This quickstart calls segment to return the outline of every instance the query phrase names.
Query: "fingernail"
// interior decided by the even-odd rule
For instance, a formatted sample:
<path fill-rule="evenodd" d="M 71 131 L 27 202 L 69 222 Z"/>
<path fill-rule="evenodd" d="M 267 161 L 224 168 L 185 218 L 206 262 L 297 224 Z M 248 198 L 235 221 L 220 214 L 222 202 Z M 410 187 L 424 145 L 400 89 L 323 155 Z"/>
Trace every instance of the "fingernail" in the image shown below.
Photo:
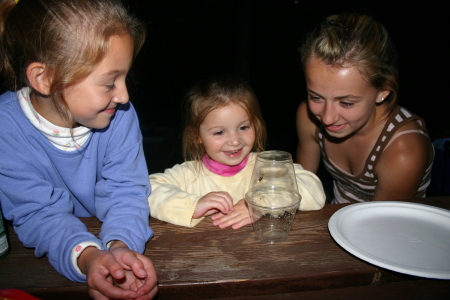
<path fill-rule="evenodd" d="M 117 272 L 115 273 L 117 278 L 121 278 L 125 275 L 124 274 L 123 270 L 117 270 L 119 271 L 115 271 Z"/>
<path fill-rule="evenodd" d="M 142 269 L 140 270 L 139 271 L 139 276 L 142 277 L 146 277 L 147 275 L 146 271 Z"/>

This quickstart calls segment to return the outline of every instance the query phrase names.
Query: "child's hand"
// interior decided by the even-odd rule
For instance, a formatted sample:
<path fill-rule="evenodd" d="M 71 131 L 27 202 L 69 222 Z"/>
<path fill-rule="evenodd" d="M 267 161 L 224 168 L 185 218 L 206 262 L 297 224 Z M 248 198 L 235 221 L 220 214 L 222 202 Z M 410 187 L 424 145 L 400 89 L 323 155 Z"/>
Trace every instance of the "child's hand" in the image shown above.
<path fill-rule="evenodd" d="M 194 211 L 193 218 L 198 218 L 208 216 L 215 213 L 220 212 L 224 215 L 228 214 L 234 210 L 233 201 L 232 197 L 226 192 L 221 191 L 219 192 L 211 192 L 207 194 L 200 198 Z"/>
<path fill-rule="evenodd" d="M 241 199 L 234 207 L 234 211 L 226 215 L 222 214 L 223 213 L 218 213 L 212 216 L 213 224 L 221 228 L 225 228 L 231 225 L 233 229 L 238 229 L 246 225 L 251 224 L 251 221 L 249 211 L 245 199 Z"/>
<path fill-rule="evenodd" d="M 110 248 L 110 251 L 114 256 L 125 272 L 125 276 L 118 280 L 114 279 L 114 283 L 121 288 L 136 291 L 137 295 L 136 300 L 152 299 L 158 293 L 156 271 L 150 259 L 141 254 L 131 250 L 123 243 L 119 241 L 114 241 Z"/>
<path fill-rule="evenodd" d="M 144 256 L 130 250 L 126 247 L 116 247 L 122 242 L 112 242 L 118 245 L 112 245 L 110 252 L 91 247 L 86 248 L 78 259 L 78 263 L 81 270 L 87 277 L 88 294 L 94 299 L 106 300 L 111 299 L 133 299 L 146 300 L 151 299 L 157 294 L 157 280 L 155 270 L 150 260 Z"/>

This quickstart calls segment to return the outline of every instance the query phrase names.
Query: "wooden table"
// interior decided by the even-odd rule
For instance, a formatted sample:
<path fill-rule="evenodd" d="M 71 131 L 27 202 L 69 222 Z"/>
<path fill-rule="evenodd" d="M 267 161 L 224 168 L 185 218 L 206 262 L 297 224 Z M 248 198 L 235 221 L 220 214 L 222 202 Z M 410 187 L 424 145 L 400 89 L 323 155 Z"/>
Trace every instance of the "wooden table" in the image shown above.
<path fill-rule="evenodd" d="M 169 224 L 152 218 L 150 222 L 156 236 L 147 244 L 145 254 L 154 262 L 159 280 L 159 295 L 157 299 L 231 299 L 343 299 L 353 298 L 378 299 L 402 299 L 450 299 L 450 280 L 434 280 L 411 276 L 379 268 L 353 256 L 336 244 L 328 230 L 328 221 L 333 213 L 346 205 L 326 205 L 321 211 L 297 212 L 288 241 L 278 244 L 263 244 L 255 239 L 251 224 L 239 230 L 227 229 L 219 229 L 212 225 L 210 219 L 206 219 L 194 228 L 187 228 Z M 16 288 L 24 290 L 42 299 L 88 299 L 85 284 L 72 282 L 57 273 L 49 264 L 47 258 L 36 258 L 32 249 L 25 249 L 10 228 L 11 253 L 0 261 L 0 288 Z M 450 209 L 450 196 L 421 199 L 412 199 L 407 201 Z M 96 218 L 84 218 L 83 220 L 91 232 L 98 235 L 100 224 Z"/>

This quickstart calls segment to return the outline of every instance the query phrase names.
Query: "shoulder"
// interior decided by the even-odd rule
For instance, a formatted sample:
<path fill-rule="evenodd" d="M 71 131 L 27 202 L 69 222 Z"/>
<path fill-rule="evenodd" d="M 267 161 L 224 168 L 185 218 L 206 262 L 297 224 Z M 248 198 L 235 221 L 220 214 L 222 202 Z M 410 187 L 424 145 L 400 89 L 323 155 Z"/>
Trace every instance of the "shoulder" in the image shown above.
<path fill-rule="evenodd" d="M 13 110 L 14 110 L 20 107 L 19 106 L 16 94 L 13 92 L 8 91 L 0 95 L 0 107 L 1 107 L 0 111 L 0 115 L 5 116 L 7 116 L 11 114 Z M 0 119 L 4 119 L 3 117 Z"/>
<path fill-rule="evenodd" d="M 173 167 L 165 169 L 164 172 L 150 174 L 150 179 L 154 179 L 162 177 L 190 177 L 198 175 L 198 170 L 201 170 L 197 167 L 199 167 L 198 162 L 192 161 L 186 161 L 186 162 L 179 164 L 175 164 Z"/>
<path fill-rule="evenodd" d="M 300 138 L 302 138 L 306 136 L 313 137 L 315 136 L 316 131 L 318 127 L 318 122 L 314 116 L 313 116 L 309 110 L 307 103 L 307 101 L 303 101 L 298 107 L 296 116 L 297 130 Z"/>
<path fill-rule="evenodd" d="M 308 113 L 308 108 L 307 101 L 302 101 L 298 107 L 297 110 L 297 121 L 303 121 L 306 119 L 307 119 L 309 112 Z"/>
<path fill-rule="evenodd" d="M 401 127 L 397 132 L 397 136 L 382 153 L 380 160 L 377 166 L 377 173 L 378 173 L 388 170 L 391 172 L 395 170 L 406 172 L 412 172 L 415 170 L 425 170 L 428 164 L 430 164 L 433 159 L 433 149 L 429 137 L 415 130 L 421 129 L 416 122 L 410 122 Z M 414 132 L 409 132 L 410 129 Z"/>
<path fill-rule="evenodd" d="M 17 98 L 16 93 L 12 92 L 6 92 L 0 96 L 0 135 L 7 139 L 15 139 L 26 138 L 24 133 L 31 128 L 28 124 L 29 122 L 26 118 L 20 106 L 19 102 Z"/>

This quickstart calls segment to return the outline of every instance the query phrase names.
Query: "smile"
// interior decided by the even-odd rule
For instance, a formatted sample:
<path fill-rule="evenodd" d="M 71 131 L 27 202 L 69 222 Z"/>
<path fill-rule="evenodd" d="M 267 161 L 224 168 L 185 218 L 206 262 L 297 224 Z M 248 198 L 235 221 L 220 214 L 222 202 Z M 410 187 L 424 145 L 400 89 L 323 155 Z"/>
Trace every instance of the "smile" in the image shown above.
<path fill-rule="evenodd" d="M 223 151 L 223 153 L 230 157 L 235 157 L 239 155 L 242 151 L 242 149 L 237 149 L 239 150 L 227 151 Z"/>
<path fill-rule="evenodd" d="M 115 108 L 109 108 L 111 109 L 106 109 L 101 112 L 104 112 L 108 114 L 114 114 L 115 110 Z"/>
<path fill-rule="evenodd" d="M 340 125 L 332 125 L 326 126 L 327 130 L 334 132 L 337 132 L 342 130 L 346 125 L 347 124 L 342 124 Z"/>

